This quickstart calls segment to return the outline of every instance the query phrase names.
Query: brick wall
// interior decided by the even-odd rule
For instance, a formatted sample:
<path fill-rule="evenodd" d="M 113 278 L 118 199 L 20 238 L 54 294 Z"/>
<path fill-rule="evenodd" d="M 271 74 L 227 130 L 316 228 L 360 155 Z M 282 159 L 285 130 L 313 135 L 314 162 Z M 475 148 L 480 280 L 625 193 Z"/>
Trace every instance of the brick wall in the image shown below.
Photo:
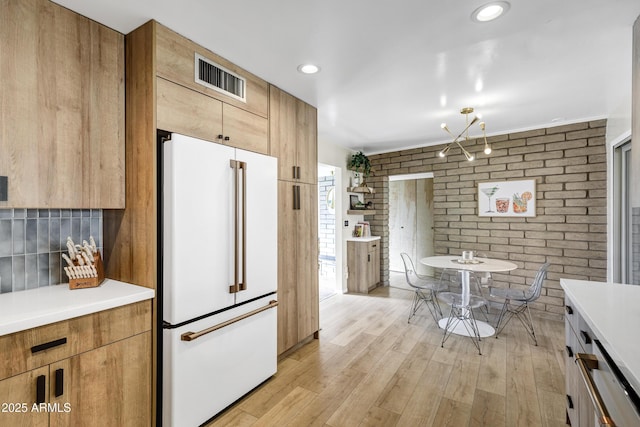
<path fill-rule="evenodd" d="M 377 214 L 369 217 L 373 234 L 382 236 L 381 276 L 384 284 L 388 284 L 388 235 L 388 175 L 434 172 L 434 198 L 435 252 L 441 255 L 460 255 L 463 250 L 475 250 L 496 258 L 510 260 L 518 265 L 518 269 L 505 274 L 493 273 L 496 286 L 524 288 L 529 285 L 538 267 L 547 260 L 551 265 L 541 298 L 531 307 L 554 317 L 563 312 L 563 293 L 559 283 L 560 277 L 600 281 L 606 281 L 606 146 L 605 141 L 606 119 L 503 135 L 488 138 L 493 150 L 489 157 L 483 153 L 483 140 L 471 140 L 463 146 L 477 158 L 469 163 L 456 147 L 444 160 L 436 155 L 444 146 L 432 146 L 370 156 L 374 173 L 367 181 L 377 192 L 372 195 L 365 195 L 365 201 L 373 200 Z M 532 218 L 502 217 L 478 217 L 477 212 L 477 182 L 511 179 L 536 179 L 537 216 Z"/>

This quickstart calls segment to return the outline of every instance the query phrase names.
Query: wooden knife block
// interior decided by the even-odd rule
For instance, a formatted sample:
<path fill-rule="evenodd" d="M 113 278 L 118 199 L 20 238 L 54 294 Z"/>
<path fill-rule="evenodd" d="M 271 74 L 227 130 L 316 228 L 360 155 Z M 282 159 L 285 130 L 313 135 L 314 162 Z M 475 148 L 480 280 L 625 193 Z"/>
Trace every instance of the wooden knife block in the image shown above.
<path fill-rule="evenodd" d="M 100 285 L 105 278 L 104 268 L 99 251 L 93 255 L 95 260 L 94 265 L 97 272 L 97 277 L 74 279 L 69 279 L 69 289 L 79 289 L 96 287 Z"/>

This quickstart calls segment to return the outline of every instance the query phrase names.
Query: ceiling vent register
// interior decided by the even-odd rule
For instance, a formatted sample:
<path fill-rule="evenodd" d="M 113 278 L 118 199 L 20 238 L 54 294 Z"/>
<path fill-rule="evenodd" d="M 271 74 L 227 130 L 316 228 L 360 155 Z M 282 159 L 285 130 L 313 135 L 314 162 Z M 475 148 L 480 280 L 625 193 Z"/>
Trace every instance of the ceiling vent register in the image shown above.
<path fill-rule="evenodd" d="M 221 66 L 211 61 L 196 53 L 195 56 L 195 82 L 246 103 L 246 80 Z"/>

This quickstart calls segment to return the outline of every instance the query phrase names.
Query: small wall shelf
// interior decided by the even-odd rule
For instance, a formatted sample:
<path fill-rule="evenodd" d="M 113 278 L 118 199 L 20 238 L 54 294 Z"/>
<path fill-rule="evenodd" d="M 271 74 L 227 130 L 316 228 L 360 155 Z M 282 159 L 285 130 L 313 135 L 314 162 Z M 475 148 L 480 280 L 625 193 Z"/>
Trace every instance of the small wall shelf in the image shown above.
<path fill-rule="evenodd" d="M 376 213 L 376 211 L 375 210 L 367 209 L 353 209 L 347 211 L 347 214 L 352 215 L 375 215 Z"/>
<path fill-rule="evenodd" d="M 347 192 L 356 193 L 362 193 L 375 194 L 375 189 L 371 187 L 364 186 L 359 186 L 357 187 L 347 187 Z"/>

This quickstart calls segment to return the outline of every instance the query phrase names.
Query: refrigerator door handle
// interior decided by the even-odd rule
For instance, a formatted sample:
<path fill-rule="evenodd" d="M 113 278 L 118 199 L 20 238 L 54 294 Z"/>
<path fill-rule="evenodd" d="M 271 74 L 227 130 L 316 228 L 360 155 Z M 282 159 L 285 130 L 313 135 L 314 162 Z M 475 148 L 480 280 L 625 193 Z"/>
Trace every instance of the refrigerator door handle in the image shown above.
<path fill-rule="evenodd" d="M 233 259 L 234 265 L 234 284 L 229 287 L 229 293 L 235 293 L 247 289 L 246 278 L 246 173 L 247 163 L 231 159 L 230 163 L 230 167 L 234 169 L 234 255 Z M 242 173 L 242 186 L 240 186 L 238 174 L 239 169 Z M 241 200 L 241 216 L 239 219 L 239 208 Z"/>
<path fill-rule="evenodd" d="M 246 210 L 247 202 L 247 190 L 246 186 L 247 178 L 247 162 L 239 162 L 239 167 L 242 171 L 242 227 L 241 225 L 242 241 L 241 259 L 242 267 L 242 279 L 239 283 L 239 291 L 247 290 L 246 269 L 246 240 L 247 208 Z"/>
<path fill-rule="evenodd" d="M 181 341 L 192 341 L 202 336 L 223 328 L 252 316 L 261 312 L 275 307 L 278 305 L 278 301 L 274 300 L 271 300 L 268 305 L 264 306 L 241 315 L 198 332 L 186 332 L 181 335 Z"/>

